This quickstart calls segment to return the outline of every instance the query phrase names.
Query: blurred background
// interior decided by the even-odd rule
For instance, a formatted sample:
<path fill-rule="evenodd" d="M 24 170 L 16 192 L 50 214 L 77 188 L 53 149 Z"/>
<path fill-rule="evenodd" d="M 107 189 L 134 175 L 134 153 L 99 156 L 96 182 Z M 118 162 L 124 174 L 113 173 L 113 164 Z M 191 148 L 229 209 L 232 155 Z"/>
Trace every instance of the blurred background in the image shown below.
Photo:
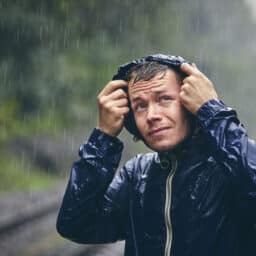
<path fill-rule="evenodd" d="M 120 0 L 20 0 L 0 0 L 0 239 L 0 248 L 4 255 L 65 255 L 69 256 L 82 255 L 122 255 L 122 243 L 105 247 L 78 246 L 59 237 L 55 230 L 56 213 L 64 191 L 72 162 L 77 159 L 77 151 L 80 144 L 88 138 L 91 130 L 97 124 L 97 95 L 103 87 L 112 77 L 119 65 L 136 58 L 154 53 L 180 55 L 193 62 L 212 80 L 221 99 L 228 105 L 236 109 L 240 119 L 247 129 L 250 137 L 255 138 L 256 128 L 254 118 L 256 114 L 255 101 L 256 33 L 256 0 L 193 0 L 160 0 L 156 1 Z M 147 151 L 141 143 L 132 143 L 132 137 L 125 131 L 120 135 L 125 144 L 122 163 L 137 152 Z"/>

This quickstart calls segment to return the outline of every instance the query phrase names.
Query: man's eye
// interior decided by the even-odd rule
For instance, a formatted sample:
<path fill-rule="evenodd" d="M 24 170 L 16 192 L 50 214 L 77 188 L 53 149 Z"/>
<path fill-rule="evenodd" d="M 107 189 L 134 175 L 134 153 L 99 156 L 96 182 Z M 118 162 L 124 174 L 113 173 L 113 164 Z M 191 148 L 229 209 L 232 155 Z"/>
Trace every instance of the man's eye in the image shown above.
<path fill-rule="evenodd" d="M 137 103 L 139 104 L 135 105 L 135 111 L 142 111 L 146 109 L 146 104 L 142 103 Z"/>
<path fill-rule="evenodd" d="M 160 98 L 160 102 L 168 102 L 172 101 L 172 98 L 169 96 L 163 96 L 161 97 Z"/>

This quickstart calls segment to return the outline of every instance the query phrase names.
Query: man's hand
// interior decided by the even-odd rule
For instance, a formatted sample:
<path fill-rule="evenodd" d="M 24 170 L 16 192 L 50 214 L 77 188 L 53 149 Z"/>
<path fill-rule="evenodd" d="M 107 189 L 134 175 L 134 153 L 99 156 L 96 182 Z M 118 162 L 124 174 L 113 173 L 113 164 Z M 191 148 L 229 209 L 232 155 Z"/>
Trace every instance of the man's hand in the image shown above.
<path fill-rule="evenodd" d="M 103 89 L 100 93 L 97 98 L 98 102 L 99 115 L 98 124 L 98 128 L 104 132 L 112 136 L 116 136 L 122 131 L 125 116 L 129 111 L 127 95 L 122 88 L 127 86 L 129 84 L 125 81 L 121 80 L 116 80 L 108 83 Z"/>
<path fill-rule="evenodd" d="M 218 96 L 215 90 L 211 81 L 197 68 L 195 64 L 190 65 L 186 63 L 185 63 L 181 65 L 181 69 L 184 73 L 188 75 L 183 81 L 183 83 L 181 87 L 180 96 L 181 101 L 185 108 L 193 114 L 196 114 L 199 109 L 203 104 L 212 99 L 216 99 L 219 97 Z"/>

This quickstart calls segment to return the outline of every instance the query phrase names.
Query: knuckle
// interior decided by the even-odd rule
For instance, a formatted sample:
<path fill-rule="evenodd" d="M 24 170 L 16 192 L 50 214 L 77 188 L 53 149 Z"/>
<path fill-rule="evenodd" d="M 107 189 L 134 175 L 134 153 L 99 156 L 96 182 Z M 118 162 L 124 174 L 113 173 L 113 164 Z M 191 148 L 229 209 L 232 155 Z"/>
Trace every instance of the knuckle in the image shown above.
<path fill-rule="evenodd" d="M 183 99 L 184 99 L 185 95 L 185 93 L 186 92 L 182 91 L 180 93 L 180 98 Z"/>
<path fill-rule="evenodd" d="M 118 89 L 117 92 L 120 97 L 126 97 L 126 94 L 124 90 L 122 89 Z"/>
<path fill-rule="evenodd" d="M 113 108 L 111 103 L 107 102 L 104 104 L 105 109 L 111 112 L 112 112 Z"/>
<path fill-rule="evenodd" d="M 113 81 L 109 81 L 107 84 L 108 87 L 114 86 L 116 84 L 116 80 L 111 80 Z"/>
<path fill-rule="evenodd" d="M 197 77 L 201 79 L 206 79 L 206 77 L 202 72 L 198 71 L 197 73 Z"/>
<path fill-rule="evenodd" d="M 193 76 L 190 76 L 188 79 L 188 83 L 193 84 L 197 82 L 197 77 Z"/>
<path fill-rule="evenodd" d="M 125 98 L 123 100 L 125 105 L 126 104 L 127 105 L 128 104 L 128 100 L 129 99 Z"/>
<path fill-rule="evenodd" d="M 189 90 L 190 85 L 187 83 L 186 83 L 182 86 L 181 91 L 183 94 L 184 92 Z"/>
<path fill-rule="evenodd" d="M 99 95 L 97 98 L 97 101 L 100 106 L 101 104 L 102 106 L 102 99 Z"/>
<path fill-rule="evenodd" d="M 183 80 L 183 84 L 187 83 L 190 76 L 188 76 L 184 79 Z"/>
<path fill-rule="evenodd" d="M 97 99 L 99 105 L 102 106 L 103 106 L 105 102 L 104 97 L 105 96 L 98 96 Z"/>
<path fill-rule="evenodd" d="M 124 96 L 127 100 L 127 94 L 122 88 L 122 92 L 123 98 Z"/>
<path fill-rule="evenodd" d="M 127 107 L 125 109 L 127 114 L 130 110 L 130 109 L 131 108 Z"/>
<path fill-rule="evenodd" d="M 116 89 L 114 92 L 115 95 L 119 97 L 122 95 L 122 89 Z"/>

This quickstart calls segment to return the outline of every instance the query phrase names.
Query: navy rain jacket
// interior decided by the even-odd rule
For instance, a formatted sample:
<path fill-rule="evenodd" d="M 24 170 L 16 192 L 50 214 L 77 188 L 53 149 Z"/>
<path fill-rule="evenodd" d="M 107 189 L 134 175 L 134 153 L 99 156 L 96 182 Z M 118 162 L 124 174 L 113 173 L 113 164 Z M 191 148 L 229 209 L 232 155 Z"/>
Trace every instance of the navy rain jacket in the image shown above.
<path fill-rule="evenodd" d="M 57 230 L 61 235 L 78 243 L 106 243 L 125 239 L 125 256 L 170 256 L 245 256 L 256 255 L 256 233 L 255 229 L 256 217 L 256 145 L 254 141 L 248 138 L 246 131 L 237 119 L 236 112 L 217 100 L 210 100 L 201 107 L 196 117 L 202 132 L 199 136 L 191 138 L 178 147 L 176 151 L 168 155 L 172 160 L 167 162 L 165 154 L 151 153 L 137 156 L 126 163 L 124 167 L 116 173 L 123 146 L 119 139 L 107 135 L 99 130 L 95 129 L 88 140 L 79 150 L 80 160 L 74 163 L 69 181 L 57 221 Z"/>

